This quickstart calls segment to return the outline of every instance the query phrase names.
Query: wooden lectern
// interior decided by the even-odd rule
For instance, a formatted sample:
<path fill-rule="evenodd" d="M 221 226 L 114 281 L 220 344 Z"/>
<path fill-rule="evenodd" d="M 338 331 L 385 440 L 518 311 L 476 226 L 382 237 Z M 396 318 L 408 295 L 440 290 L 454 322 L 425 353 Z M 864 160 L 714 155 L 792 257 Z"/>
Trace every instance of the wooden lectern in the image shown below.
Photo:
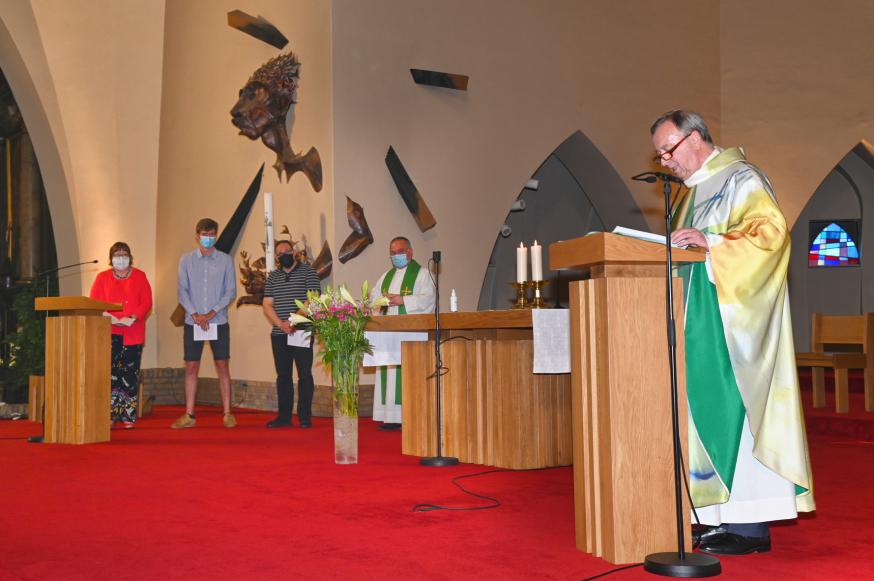
<path fill-rule="evenodd" d="M 110 441 L 110 391 L 111 325 L 109 319 L 102 316 L 103 311 L 119 311 L 123 305 L 98 301 L 85 297 L 38 297 L 35 301 L 35 311 L 59 311 L 59 316 L 46 318 L 45 400 L 44 429 L 44 441 L 48 443 L 80 444 Z"/>
<path fill-rule="evenodd" d="M 550 265 L 551 269 L 589 268 L 591 279 L 570 283 L 571 373 L 574 466 L 574 493 L 576 548 L 615 563 L 639 562 L 650 553 L 677 550 L 677 533 L 674 486 L 670 373 L 666 325 L 665 247 L 605 232 L 550 245 Z M 680 434 L 685 455 L 687 444 L 682 280 L 673 278 L 676 322 Z M 703 252 L 673 249 L 672 258 L 675 263 L 704 261 Z M 683 503 L 687 547 L 691 547 L 688 502 Z"/>

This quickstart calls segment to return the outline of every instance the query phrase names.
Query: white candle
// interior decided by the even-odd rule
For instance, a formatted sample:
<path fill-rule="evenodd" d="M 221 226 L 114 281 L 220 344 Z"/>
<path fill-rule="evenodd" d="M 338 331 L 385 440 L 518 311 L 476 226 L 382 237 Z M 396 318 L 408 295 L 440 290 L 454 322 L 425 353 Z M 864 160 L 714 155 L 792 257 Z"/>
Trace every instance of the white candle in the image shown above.
<path fill-rule="evenodd" d="M 535 240 L 530 249 L 531 251 L 531 259 L 532 281 L 543 281 L 542 252 L 542 246 Z"/>
<path fill-rule="evenodd" d="M 517 283 L 523 283 L 527 280 L 528 260 L 528 249 L 520 241 L 520 246 L 516 249 L 517 257 L 516 255 L 517 261 L 516 267 L 517 273 Z"/>
<path fill-rule="evenodd" d="M 275 269 L 275 246 L 273 224 L 273 200 L 272 193 L 264 192 L 264 202 L 266 238 L 265 254 L 266 270 L 269 272 Z"/>

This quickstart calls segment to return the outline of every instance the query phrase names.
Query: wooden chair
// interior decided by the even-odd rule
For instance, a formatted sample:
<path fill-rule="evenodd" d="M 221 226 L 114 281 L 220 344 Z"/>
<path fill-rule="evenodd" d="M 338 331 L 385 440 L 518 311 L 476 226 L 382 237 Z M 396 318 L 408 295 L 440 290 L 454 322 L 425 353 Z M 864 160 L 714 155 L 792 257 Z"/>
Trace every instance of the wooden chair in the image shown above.
<path fill-rule="evenodd" d="M 824 368 L 834 368 L 835 382 L 835 408 L 837 413 L 848 413 L 848 369 L 864 369 L 864 384 L 865 410 L 869 412 L 874 411 L 874 313 L 867 313 L 863 315 L 843 316 L 824 315 L 815 313 L 812 317 L 811 353 L 796 353 L 797 366 L 812 367 L 813 399 L 813 407 L 818 408 L 825 407 Z M 825 352 L 825 345 L 861 345 L 862 352 Z"/>

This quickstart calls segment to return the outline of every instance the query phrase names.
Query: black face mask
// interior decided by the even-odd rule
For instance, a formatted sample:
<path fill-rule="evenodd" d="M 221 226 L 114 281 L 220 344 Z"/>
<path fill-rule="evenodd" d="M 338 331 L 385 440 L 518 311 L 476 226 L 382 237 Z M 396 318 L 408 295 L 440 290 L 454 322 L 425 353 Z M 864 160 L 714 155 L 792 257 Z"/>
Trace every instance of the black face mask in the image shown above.
<path fill-rule="evenodd" d="M 293 254 L 287 253 L 285 254 L 281 254 L 278 258 L 279 264 L 284 268 L 290 268 L 294 263 L 294 259 Z"/>

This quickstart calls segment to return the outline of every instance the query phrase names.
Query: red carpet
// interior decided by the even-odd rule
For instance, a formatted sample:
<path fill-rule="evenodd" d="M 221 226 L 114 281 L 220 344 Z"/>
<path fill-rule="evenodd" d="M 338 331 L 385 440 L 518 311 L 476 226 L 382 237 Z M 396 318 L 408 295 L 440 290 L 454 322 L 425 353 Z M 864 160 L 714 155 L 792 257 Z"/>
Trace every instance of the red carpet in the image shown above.
<path fill-rule="evenodd" d="M 238 412 L 239 428 L 226 430 L 217 411 L 201 411 L 196 429 L 176 431 L 166 427 L 181 411 L 177 408 L 161 408 L 132 431 L 114 431 L 112 443 L 76 447 L 30 444 L 21 439 L 39 430 L 30 422 L 0 421 L 0 457 L 4 462 L 0 506 L 0 579 L 480 579 L 580 579 L 612 569 L 610 564 L 574 550 L 571 468 L 523 472 L 500 472 L 462 481 L 469 489 L 500 498 L 502 507 L 485 511 L 411 513 L 418 502 L 463 505 L 482 503 L 451 486 L 450 477 L 481 471 L 483 467 L 426 468 L 400 453 L 400 433 L 380 432 L 370 420 L 361 420 L 360 465 L 333 465 L 331 420 L 316 418 L 313 430 L 265 430 L 263 425 L 272 415 L 258 412 Z M 722 559 L 725 579 L 874 579 L 874 445 L 816 437 L 811 442 L 819 508 L 817 515 L 774 528 L 772 553 Z M 655 578 L 637 569 L 613 574 L 608 579 Z"/>

